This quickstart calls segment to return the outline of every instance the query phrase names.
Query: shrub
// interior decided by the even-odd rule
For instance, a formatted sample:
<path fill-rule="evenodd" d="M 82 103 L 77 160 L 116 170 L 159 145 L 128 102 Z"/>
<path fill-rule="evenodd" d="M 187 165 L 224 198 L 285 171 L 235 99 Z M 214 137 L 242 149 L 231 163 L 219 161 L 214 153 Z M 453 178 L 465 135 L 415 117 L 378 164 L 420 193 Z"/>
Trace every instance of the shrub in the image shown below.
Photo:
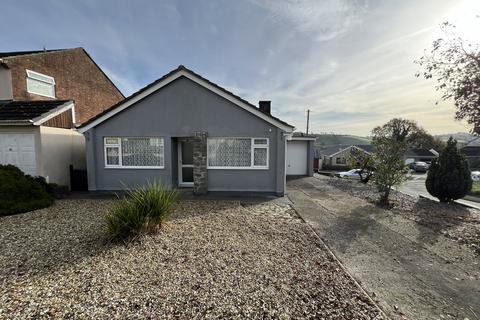
<path fill-rule="evenodd" d="M 389 197 L 393 186 L 398 185 L 406 180 L 408 171 L 404 163 L 404 153 L 406 149 L 406 144 L 402 142 L 398 142 L 388 138 L 387 140 L 375 141 L 375 145 L 376 151 L 374 156 L 375 164 L 375 171 L 373 178 L 375 184 L 380 195 L 378 202 L 379 205 L 384 206 L 389 206 L 390 204 Z"/>
<path fill-rule="evenodd" d="M 18 168 L 12 165 L 0 165 L 0 216 L 26 212 L 50 206 L 54 201 L 53 196 L 49 194 L 41 183 L 37 181 L 37 179 L 25 174 Z"/>
<path fill-rule="evenodd" d="M 442 202 L 449 202 L 463 197 L 472 189 L 472 180 L 468 162 L 463 154 L 459 153 L 457 149 L 456 142 L 451 136 L 444 151 L 439 155 L 438 159 L 434 159 L 428 172 L 426 182 L 426 187 L 429 193 L 437 198 Z"/>
<path fill-rule="evenodd" d="M 112 238 L 123 239 L 131 239 L 136 237 L 142 233 L 148 231 L 152 231 L 159 228 L 172 211 L 178 197 L 178 192 L 168 188 L 156 182 L 143 186 L 137 186 L 127 191 L 126 195 L 117 202 L 106 216 L 106 225 L 107 231 Z"/>
<path fill-rule="evenodd" d="M 47 192 L 52 196 L 57 199 L 61 199 L 66 197 L 70 192 L 68 186 L 59 185 L 55 183 L 47 183 L 45 178 L 41 176 L 34 177 L 34 179 L 43 186 Z"/>

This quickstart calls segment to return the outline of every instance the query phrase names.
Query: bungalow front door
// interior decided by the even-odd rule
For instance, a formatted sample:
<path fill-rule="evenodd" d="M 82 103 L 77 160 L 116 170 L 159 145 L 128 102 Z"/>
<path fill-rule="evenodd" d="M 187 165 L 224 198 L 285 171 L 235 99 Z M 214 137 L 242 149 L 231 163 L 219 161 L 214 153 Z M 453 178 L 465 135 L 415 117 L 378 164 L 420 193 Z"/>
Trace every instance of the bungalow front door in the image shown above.
<path fill-rule="evenodd" d="M 179 186 L 184 187 L 193 187 L 193 143 L 186 141 L 179 141 L 178 146 L 178 176 Z"/>

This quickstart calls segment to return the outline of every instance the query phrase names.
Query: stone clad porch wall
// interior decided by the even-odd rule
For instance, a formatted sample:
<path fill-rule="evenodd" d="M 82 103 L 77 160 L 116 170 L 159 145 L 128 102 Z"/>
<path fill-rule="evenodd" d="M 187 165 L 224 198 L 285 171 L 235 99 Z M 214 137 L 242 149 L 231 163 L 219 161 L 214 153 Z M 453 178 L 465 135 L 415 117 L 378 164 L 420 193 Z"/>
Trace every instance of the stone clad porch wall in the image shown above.
<path fill-rule="evenodd" d="M 208 136 L 207 132 L 195 132 L 193 139 L 193 178 L 194 182 L 193 193 L 199 195 L 208 193 L 208 181 L 207 158 L 207 138 Z"/>

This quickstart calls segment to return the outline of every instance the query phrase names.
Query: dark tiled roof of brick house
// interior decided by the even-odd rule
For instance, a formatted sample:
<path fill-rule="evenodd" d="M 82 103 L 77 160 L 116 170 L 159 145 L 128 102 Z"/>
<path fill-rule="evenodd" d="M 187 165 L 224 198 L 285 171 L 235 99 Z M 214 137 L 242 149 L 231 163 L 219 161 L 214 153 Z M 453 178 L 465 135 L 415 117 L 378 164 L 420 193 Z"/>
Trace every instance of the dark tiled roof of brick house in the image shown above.
<path fill-rule="evenodd" d="M 68 102 L 70 100 L 48 100 L 46 101 L 0 101 L 0 122 L 19 121 L 17 122 L 25 121 L 29 121 L 39 117 L 47 113 Z"/>
<path fill-rule="evenodd" d="M 4 58 L 17 56 L 33 54 L 44 53 L 55 52 L 60 51 L 69 50 L 71 49 L 52 49 L 48 50 L 43 50 L 25 51 L 5 52 L 0 52 L 0 58 Z"/>

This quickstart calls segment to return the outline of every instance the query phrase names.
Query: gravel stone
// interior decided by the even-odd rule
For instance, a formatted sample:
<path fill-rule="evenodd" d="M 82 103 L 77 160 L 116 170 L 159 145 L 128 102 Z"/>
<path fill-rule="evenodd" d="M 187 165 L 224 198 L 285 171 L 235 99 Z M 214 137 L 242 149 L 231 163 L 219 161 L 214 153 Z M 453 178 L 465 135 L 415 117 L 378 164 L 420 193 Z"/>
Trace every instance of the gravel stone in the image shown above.
<path fill-rule="evenodd" d="M 112 200 L 91 199 L 87 200 L 58 200 L 54 206 L 24 214 L 0 218 L 0 319 L 86 318 L 91 319 L 239 318 L 285 319 L 294 318 L 340 319 L 382 319 L 381 312 L 355 284 L 288 204 L 265 203 L 245 205 L 235 201 L 181 201 L 174 214 L 158 233 L 147 235 L 128 245 L 108 242 L 101 220 L 112 204 Z"/>

